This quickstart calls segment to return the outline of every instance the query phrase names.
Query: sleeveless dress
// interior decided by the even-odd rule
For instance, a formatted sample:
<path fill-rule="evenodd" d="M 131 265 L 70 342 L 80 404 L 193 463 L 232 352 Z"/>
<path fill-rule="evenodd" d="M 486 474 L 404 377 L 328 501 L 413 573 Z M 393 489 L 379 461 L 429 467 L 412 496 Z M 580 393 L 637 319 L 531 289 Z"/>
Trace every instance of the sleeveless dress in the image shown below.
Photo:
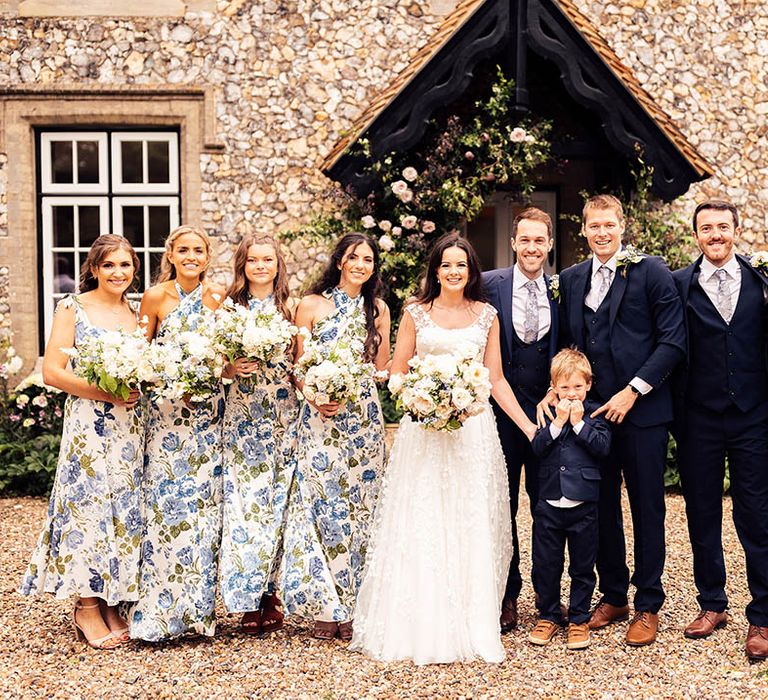
<path fill-rule="evenodd" d="M 351 620 L 362 574 L 384 460 L 384 425 L 375 382 L 366 379 L 359 400 L 347 403 L 334 418 L 325 418 L 309 403 L 303 403 L 298 423 L 297 466 L 289 502 L 285 539 L 282 578 L 283 599 L 288 611 L 311 619 L 342 621 Z M 343 342 L 350 337 L 365 340 L 366 330 L 362 297 L 352 298 L 337 288 L 326 293 L 335 303 L 335 311 L 314 325 L 312 336 L 325 343 Z"/>
<path fill-rule="evenodd" d="M 85 399 L 70 395 L 66 400 L 60 451 L 46 521 L 21 584 L 20 592 L 26 596 L 46 591 L 61 599 L 73 596 L 102 598 L 109 605 L 138 600 L 139 557 L 142 527 L 141 506 L 141 485 L 145 428 L 142 405 L 129 409 L 107 402 Z M 92 325 L 77 298 L 70 296 L 62 299 L 57 308 L 75 308 L 75 348 L 87 337 L 100 335 L 105 329 Z"/>
<path fill-rule="evenodd" d="M 225 404 L 223 431 L 223 465 L 224 499 L 223 528 L 220 566 L 221 590 L 226 609 L 230 612 L 245 612 L 258 610 L 262 595 L 274 581 L 281 548 L 288 495 L 295 467 L 295 422 L 298 416 L 298 403 L 290 375 L 290 365 L 286 359 L 275 363 L 269 362 L 251 377 L 238 377 L 229 388 Z M 275 305 L 271 296 L 264 300 L 250 299 L 250 310 Z"/>
<path fill-rule="evenodd" d="M 504 660 L 499 621 L 506 577 L 513 550 L 507 474 L 493 414 L 489 406 L 481 414 L 469 418 L 456 432 L 431 432 L 405 415 L 397 432 L 384 479 L 364 579 L 355 610 L 354 636 L 350 648 L 382 661 L 410 659 L 419 664 L 467 661 L 479 657 L 491 663 Z M 417 355 L 450 353 L 472 342 L 481 358 L 496 311 L 487 303 L 476 321 L 467 328 L 445 329 L 436 325 L 421 304 L 406 307 L 415 322 Z"/>
<path fill-rule="evenodd" d="M 221 530 L 221 416 L 223 412 L 223 391 L 190 409 L 182 401 L 158 403 L 149 397 L 143 497 L 145 528 L 142 542 L 139 601 L 130 611 L 130 634 L 132 638 L 154 641 L 169 639 L 188 632 L 212 636 L 215 631 L 215 597 L 217 581 L 217 563 Z M 166 332 L 167 320 L 174 316 L 181 316 L 187 329 L 192 330 L 199 324 L 209 322 L 202 301 L 202 286 L 187 294 L 176 284 L 180 304 L 160 323 L 157 338 L 162 343 Z"/>

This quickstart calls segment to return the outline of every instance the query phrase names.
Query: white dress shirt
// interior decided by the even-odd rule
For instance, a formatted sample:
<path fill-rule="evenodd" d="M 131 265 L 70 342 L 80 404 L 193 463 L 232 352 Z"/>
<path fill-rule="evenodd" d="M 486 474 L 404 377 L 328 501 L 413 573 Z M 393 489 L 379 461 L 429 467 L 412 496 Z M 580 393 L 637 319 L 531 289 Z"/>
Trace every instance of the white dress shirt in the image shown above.
<path fill-rule="evenodd" d="M 603 279 L 603 273 L 599 271 L 603 265 L 612 271 L 611 282 L 611 287 L 615 280 L 617 272 L 617 253 L 605 263 L 601 263 L 596 256 L 592 256 L 592 261 L 591 284 L 590 289 L 585 298 L 585 304 L 595 312 L 599 306 L 598 301 L 599 290 Z M 637 376 L 630 380 L 629 384 L 638 390 L 642 395 L 646 395 L 654 388 L 644 380 Z"/>
<path fill-rule="evenodd" d="M 719 313 L 721 313 L 717 303 L 718 297 L 717 293 L 718 285 L 718 280 L 715 274 L 718 269 L 723 269 L 726 273 L 726 281 L 731 302 L 731 309 L 735 312 L 741 288 L 741 268 L 736 257 L 732 255 L 731 259 L 719 268 L 716 266 L 705 257 L 702 260 L 700 267 L 700 273 L 698 279 L 699 284 L 705 292 Z M 732 319 L 724 318 L 727 324 Z"/>
<path fill-rule="evenodd" d="M 547 499 L 547 503 L 552 506 L 558 508 L 572 508 L 582 504 L 584 501 L 573 500 L 561 495 L 561 498 L 557 500 L 551 500 Z M 563 430 L 557 426 L 552 422 L 549 427 L 550 433 L 553 439 L 553 440 L 557 440 Z M 585 425 L 583 419 L 573 426 L 573 431 L 578 435 Z"/>
<path fill-rule="evenodd" d="M 525 286 L 530 280 L 516 264 L 513 276 L 512 315 L 514 330 L 521 341 L 525 339 L 525 328 L 526 310 L 528 299 L 528 290 Z M 539 324 L 537 340 L 541 339 L 549 330 L 551 325 L 551 311 L 543 270 L 534 281 L 536 285 L 536 292 L 538 303 L 538 318 Z"/>

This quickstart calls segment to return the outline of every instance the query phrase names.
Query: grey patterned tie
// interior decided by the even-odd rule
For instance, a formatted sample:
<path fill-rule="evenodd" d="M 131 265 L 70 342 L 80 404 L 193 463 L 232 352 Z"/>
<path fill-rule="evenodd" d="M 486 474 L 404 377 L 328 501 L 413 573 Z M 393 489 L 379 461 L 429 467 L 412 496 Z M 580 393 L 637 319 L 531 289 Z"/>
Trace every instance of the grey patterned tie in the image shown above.
<path fill-rule="evenodd" d="M 532 343 L 537 341 L 539 328 L 539 311 L 537 293 L 537 285 L 535 281 L 531 280 L 524 285 L 528 292 L 528 297 L 526 303 L 526 308 L 524 330 L 524 343 Z"/>
<path fill-rule="evenodd" d="M 601 305 L 609 290 L 611 282 L 612 272 L 607 266 L 603 265 L 597 270 L 602 275 L 602 280 L 598 292 L 598 296 L 596 302 L 596 309 Z"/>
<path fill-rule="evenodd" d="M 716 301 L 716 305 L 719 312 L 725 320 L 729 323 L 733 314 L 732 301 L 727 279 L 728 273 L 723 269 L 717 269 L 714 274 L 718 281 Z"/>

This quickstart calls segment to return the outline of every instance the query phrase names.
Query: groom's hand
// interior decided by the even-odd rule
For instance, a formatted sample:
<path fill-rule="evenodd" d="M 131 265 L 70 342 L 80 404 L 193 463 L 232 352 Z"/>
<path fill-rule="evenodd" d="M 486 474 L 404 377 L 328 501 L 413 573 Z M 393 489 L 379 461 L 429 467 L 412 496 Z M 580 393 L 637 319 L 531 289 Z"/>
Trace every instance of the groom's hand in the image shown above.
<path fill-rule="evenodd" d="M 628 412 L 633 406 L 638 396 L 628 387 L 625 388 L 613 395 L 609 401 L 602 405 L 591 414 L 592 418 L 604 413 L 607 420 L 617 423 L 621 423 Z"/>

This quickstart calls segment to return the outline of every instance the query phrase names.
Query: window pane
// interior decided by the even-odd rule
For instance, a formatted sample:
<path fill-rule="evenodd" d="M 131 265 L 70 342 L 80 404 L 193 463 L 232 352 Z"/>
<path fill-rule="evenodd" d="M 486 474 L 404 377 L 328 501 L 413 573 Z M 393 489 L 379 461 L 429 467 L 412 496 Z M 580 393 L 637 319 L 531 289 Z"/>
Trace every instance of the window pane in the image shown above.
<path fill-rule="evenodd" d="M 77 143 L 78 171 L 78 182 L 82 184 L 99 183 L 98 150 L 98 142 L 94 141 L 82 141 Z"/>
<path fill-rule="evenodd" d="M 100 234 L 100 208 L 96 206 L 79 206 L 79 243 L 81 247 L 90 247 Z"/>
<path fill-rule="evenodd" d="M 160 141 L 150 141 L 147 143 L 148 151 L 148 179 L 149 183 L 168 183 L 170 179 L 169 176 L 169 146 L 168 142 Z"/>
<path fill-rule="evenodd" d="M 54 206 L 52 209 L 52 221 L 53 225 L 52 238 L 53 247 L 74 247 L 74 206 Z"/>
<path fill-rule="evenodd" d="M 150 247 L 160 247 L 164 246 L 164 241 L 170 230 L 170 208 L 167 206 L 149 206 L 149 243 Z"/>
<path fill-rule="evenodd" d="M 140 261 L 140 265 L 139 269 L 135 275 L 134 282 L 131 288 L 132 292 L 139 293 L 143 293 L 146 287 L 145 284 L 144 277 L 146 254 L 138 251 L 138 257 Z"/>
<path fill-rule="evenodd" d="M 75 253 L 53 253 L 54 257 L 54 270 L 53 293 L 71 293 L 75 292 Z"/>
<path fill-rule="evenodd" d="M 52 179 L 52 183 L 73 183 L 72 141 L 51 141 Z"/>
<path fill-rule="evenodd" d="M 121 146 L 122 174 L 122 182 L 127 184 L 143 182 L 142 167 L 142 142 L 138 141 L 122 141 Z"/>
<path fill-rule="evenodd" d="M 163 252 L 154 252 L 150 254 L 149 285 L 153 284 L 157 278 L 160 272 L 160 263 L 163 256 Z M 146 269 L 144 272 L 146 278 Z"/>
<path fill-rule="evenodd" d="M 122 210 L 123 233 L 124 237 L 130 241 L 133 246 L 138 247 L 144 247 L 144 231 L 143 210 L 143 206 L 124 206 Z"/>

